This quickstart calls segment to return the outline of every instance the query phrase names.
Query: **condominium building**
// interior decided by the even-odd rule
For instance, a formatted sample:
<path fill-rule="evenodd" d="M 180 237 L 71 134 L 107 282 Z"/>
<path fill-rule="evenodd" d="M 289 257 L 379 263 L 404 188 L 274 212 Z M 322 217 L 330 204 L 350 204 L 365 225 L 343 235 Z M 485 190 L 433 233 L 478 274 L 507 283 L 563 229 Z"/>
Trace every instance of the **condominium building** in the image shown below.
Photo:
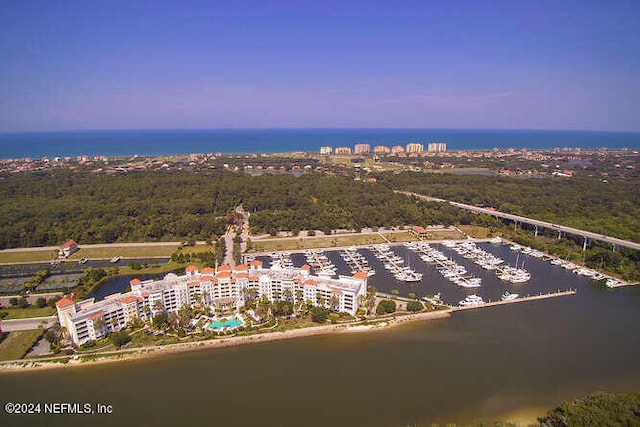
<path fill-rule="evenodd" d="M 424 151 L 424 146 L 422 143 L 412 142 L 413 143 L 408 143 L 406 146 L 406 152 L 409 153 L 420 153 Z"/>
<path fill-rule="evenodd" d="M 384 154 L 392 152 L 388 146 L 379 145 L 374 147 L 374 153 L 380 154 Z"/>
<path fill-rule="evenodd" d="M 188 266 L 181 277 L 169 272 L 161 281 L 134 279 L 130 281 L 131 291 L 112 295 L 99 302 L 91 298 L 77 303 L 67 296 L 56 303 L 59 322 L 62 327 L 66 328 L 73 342 L 78 345 L 101 338 L 112 332 L 125 328 L 135 318 L 149 320 L 156 314 L 163 312 L 176 313 L 185 305 L 199 304 L 210 307 L 236 308 L 242 306 L 250 293 L 257 298 L 265 296 L 271 301 L 289 299 L 295 303 L 303 301 L 355 315 L 359 307 L 360 299 L 366 297 L 367 287 L 367 274 L 358 272 L 352 276 L 341 276 L 337 279 L 313 276 L 308 265 L 297 268 L 280 269 L 276 268 L 264 269 L 261 261 L 257 260 L 248 265 L 240 265 L 233 268 L 224 265 L 217 269 Z"/>
<path fill-rule="evenodd" d="M 404 151 L 404 147 L 399 145 L 398 145 L 391 147 L 391 153 L 403 153 Z"/>
<path fill-rule="evenodd" d="M 328 155 L 332 154 L 333 150 L 333 148 L 328 146 L 323 146 L 325 147 L 320 147 L 320 154 L 323 155 Z"/>
<path fill-rule="evenodd" d="M 355 144 L 354 149 L 354 153 L 357 154 L 365 154 L 370 152 L 370 144 L 366 143 L 358 143 L 360 144 Z"/>
<path fill-rule="evenodd" d="M 428 144 L 428 151 L 431 152 L 445 152 L 446 150 L 446 143 L 438 142 L 433 142 Z"/>
<path fill-rule="evenodd" d="M 335 154 L 351 154 L 351 152 L 352 152 L 350 147 L 337 147 L 335 150 Z"/>

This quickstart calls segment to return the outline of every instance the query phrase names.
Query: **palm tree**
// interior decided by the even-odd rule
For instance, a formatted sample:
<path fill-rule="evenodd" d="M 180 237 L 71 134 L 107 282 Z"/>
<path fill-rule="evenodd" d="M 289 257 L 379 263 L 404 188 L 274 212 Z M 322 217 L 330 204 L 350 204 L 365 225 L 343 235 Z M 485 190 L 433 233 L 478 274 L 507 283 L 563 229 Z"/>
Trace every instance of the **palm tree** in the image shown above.
<path fill-rule="evenodd" d="M 318 306 L 320 306 L 324 307 L 325 304 L 324 299 L 321 293 L 318 291 L 316 294 L 316 302 Z"/>
<path fill-rule="evenodd" d="M 330 309 L 333 311 L 338 311 L 339 305 L 339 299 L 336 295 L 332 295 L 330 299 Z"/>
<path fill-rule="evenodd" d="M 162 301 L 159 300 L 154 303 L 154 311 L 159 312 L 157 311 L 162 311 L 164 310 L 164 306 L 162 302 Z"/>

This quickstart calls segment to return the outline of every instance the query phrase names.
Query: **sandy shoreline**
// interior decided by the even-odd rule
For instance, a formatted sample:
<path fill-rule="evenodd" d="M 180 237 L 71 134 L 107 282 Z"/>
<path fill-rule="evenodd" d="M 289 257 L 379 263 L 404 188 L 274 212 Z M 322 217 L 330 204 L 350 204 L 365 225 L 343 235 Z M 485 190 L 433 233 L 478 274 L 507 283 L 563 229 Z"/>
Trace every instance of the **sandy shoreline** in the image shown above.
<path fill-rule="evenodd" d="M 441 310 L 437 311 L 385 317 L 376 319 L 374 324 L 351 324 L 327 325 L 305 328 L 288 330 L 283 332 L 270 332 L 246 336 L 223 338 L 194 342 L 170 344 L 161 346 L 143 347 L 124 351 L 95 360 L 74 360 L 72 356 L 68 356 L 68 363 L 61 363 L 65 358 L 45 360 L 41 361 L 28 359 L 11 361 L 0 364 L 0 373 L 15 372 L 24 372 L 37 370 L 89 366 L 100 364 L 114 363 L 178 353 L 200 350 L 246 345 L 253 343 L 269 342 L 321 335 L 341 333 L 359 333 L 384 329 L 404 323 L 417 321 L 447 318 L 451 316 L 451 310 Z M 90 353 L 83 356 L 91 356 Z"/>

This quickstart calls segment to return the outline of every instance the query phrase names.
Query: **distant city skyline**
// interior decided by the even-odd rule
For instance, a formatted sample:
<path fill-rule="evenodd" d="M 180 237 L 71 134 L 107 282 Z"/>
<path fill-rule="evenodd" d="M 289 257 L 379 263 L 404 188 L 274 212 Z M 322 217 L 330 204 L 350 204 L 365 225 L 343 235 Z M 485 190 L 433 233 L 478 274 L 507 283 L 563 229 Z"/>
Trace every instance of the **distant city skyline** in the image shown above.
<path fill-rule="evenodd" d="M 593 1 L 539 2 L 477 1 L 376 3 L 363 1 L 291 2 L 211 2 L 191 0 L 154 4 L 118 1 L 100 4 L 69 0 L 62 3 L 27 1 L 5 3 L 0 21 L 0 132 L 23 132 L 102 129 L 330 128 L 561 129 L 640 132 L 640 2 L 628 1 L 597 2 Z"/>

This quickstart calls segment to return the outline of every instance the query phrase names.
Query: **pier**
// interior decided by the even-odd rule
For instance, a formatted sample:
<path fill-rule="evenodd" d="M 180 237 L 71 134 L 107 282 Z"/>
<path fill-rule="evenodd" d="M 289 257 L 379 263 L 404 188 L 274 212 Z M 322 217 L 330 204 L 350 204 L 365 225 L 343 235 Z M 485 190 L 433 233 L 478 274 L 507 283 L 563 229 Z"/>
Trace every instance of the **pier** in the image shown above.
<path fill-rule="evenodd" d="M 350 261 L 354 266 L 356 271 L 367 271 L 371 269 L 367 266 L 366 266 L 359 260 L 355 257 L 352 250 L 348 248 L 342 251 L 342 252 L 347 254 L 348 258 L 349 257 Z"/>
<path fill-rule="evenodd" d="M 575 295 L 577 290 L 568 290 L 566 291 L 560 291 L 552 293 L 542 294 L 530 296 L 522 297 L 511 300 L 502 301 L 488 302 L 475 306 L 453 307 L 450 311 L 458 311 L 476 309 L 488 307 L 493 306 L 524 302 L 566 296 Z"/>
<path fill-rule="evenodd" d="M 607 284 L 606 286 L 611 289 L 615 288 L 632 286 L 636 286 L 640 284 L 640 282 L 617 281 L 616 281 L 615 283 Z"/>

